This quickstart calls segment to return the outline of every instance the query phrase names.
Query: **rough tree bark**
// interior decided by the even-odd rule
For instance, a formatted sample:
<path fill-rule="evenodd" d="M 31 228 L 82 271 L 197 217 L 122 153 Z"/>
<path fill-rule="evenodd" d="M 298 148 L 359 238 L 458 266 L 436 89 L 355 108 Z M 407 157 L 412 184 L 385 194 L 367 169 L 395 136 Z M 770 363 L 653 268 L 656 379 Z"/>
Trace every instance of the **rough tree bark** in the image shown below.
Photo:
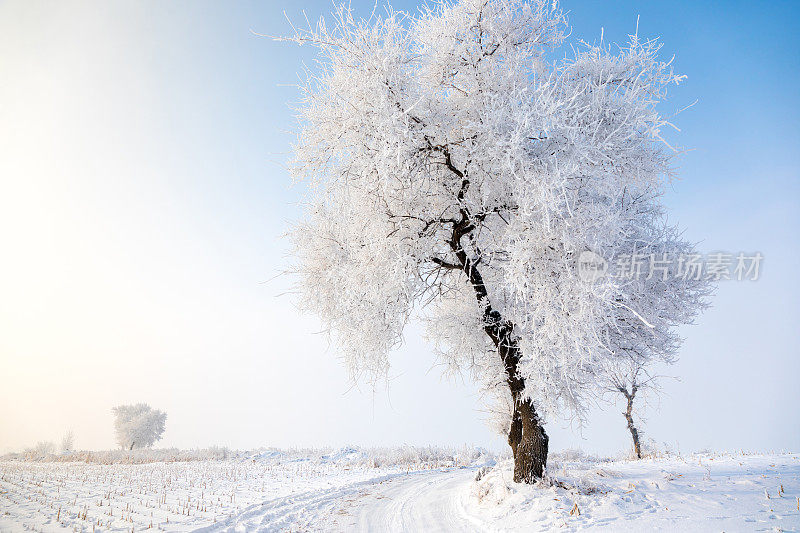
<path fill-rule="evenodd" d="M 513 398 L 514 410 L 508 438 L 514 457 L 514 482 L 531 483 L 543 477 L 547 459 L 549 439 L 531 400 L 524 396 L 525 382 L 523 377 L 519 375 L 518 366 L 521 355 L 513 331 L 514 327 L 512 323 L 504 319 L 492 305 L 482 276 L 477 268 L 481 257 L 474 261 L 469 257 L 461 242 L 462 237 L 467 236 L 476 228 L 475 223 L 481 222 L 486 215 L 472 215 L 463 202 L 464 197 L 470 184 L 467 175 L 452 164 L 450 154 L 446 148 L 439 148 L 445 157 L 445 166 L 462 180 L 460 191 L 457 196 L 460 206 L 460 220 L 448 220 L 453 229 L 448 243 L 456 259 L 456 263 L 449 263 L 439 259 L 433 259 L 440 266 L 464 272 L 484 313 L 484 329 L 496 348 L 506 371 L 506 380 Z"/>
<path fill-rule="evenodd" d="M 542 479 L 547 460 L 549 439 L 529 399 L 527 399 L 522 401 L 515 400 L 515 409 L 508 441 L 512 449 L 515 463 L 514 478 L 516 482 L 532 483 L 537 479 Z"/>
<path fill-rule="evenodd" d="M 518 372 L 518 365 L 521 355 L 516 341 L 513 337 L 513 324 L 503 320 L 499 312 L 493 309 L 489 300 L 479 272 L 474 266 L 470 267 L 468 260 L 465 270 L 469 277 L 479 303 L 484 306 L 485 324 L 484 329 L 495 345 L 506 370 L 506 380 L 512 396 L 514 408 L 508 442 L 512 449 L 514 460 L 514 481 L 529 484 L 543 477 L 547 459 L 549 439 L 531 400 L 524 397 L 525 382 Z"/>
<path fill-rule="evenodd" d="M 621 389 L 621 391 L 627 399 L 627 406 L 626 410 L 623 414 L 627 422 L 627 426 L 632 436 L 634 452 L 638 460 L 642 458 L 638 428 L 635 427 L 632 415 L 633 405 L 634 399 L 637 391 L 637 387 L 633 385 L 631 393 L 626 390 L 628 389 Z"/>

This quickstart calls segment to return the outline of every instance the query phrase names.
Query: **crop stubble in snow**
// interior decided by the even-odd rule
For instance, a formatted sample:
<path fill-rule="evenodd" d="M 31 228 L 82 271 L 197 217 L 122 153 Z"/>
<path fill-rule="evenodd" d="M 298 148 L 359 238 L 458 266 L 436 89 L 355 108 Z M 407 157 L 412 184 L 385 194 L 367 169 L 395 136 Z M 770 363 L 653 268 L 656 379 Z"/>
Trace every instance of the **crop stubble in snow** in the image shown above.
<path fill-rule="evenodd" d="M 456 454 L 402 451 L 377 453 L 348 449 L 326 454 L 311 451 L 271 452 L 228 459 L 136 464 L 0 461 L 0 531 L 135 531 L 151 527 L 156 530 L 301 531 L 513 531 L 564 530 L 633 531 L 652 530 L 735 531 L 773 530 L 800 531 L 800 455 L 792 455 L 701 454 L 684 457 L 669 456 L 639 461 L 615 461 L 556 454 L 549 463 L 550 484 L 522 485 L 513 483 L 510 462 L 503 462 L 475 482 L 476 466 L 492 459 L 478 452 Z"/>

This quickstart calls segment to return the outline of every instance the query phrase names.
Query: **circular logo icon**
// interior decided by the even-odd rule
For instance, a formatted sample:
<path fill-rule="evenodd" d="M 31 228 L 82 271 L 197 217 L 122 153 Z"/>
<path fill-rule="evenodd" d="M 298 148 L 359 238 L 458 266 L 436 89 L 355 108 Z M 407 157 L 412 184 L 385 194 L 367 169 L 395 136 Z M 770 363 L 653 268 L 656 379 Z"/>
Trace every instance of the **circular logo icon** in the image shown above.
<path fill-rule="evenodd" d="M 607 262 L 603 257 L 592 251 L 586 250 L 579 254 L 577 268 L 580 279 L 587 282 L 593 282 L 605 276 L 608 268 Z"/>

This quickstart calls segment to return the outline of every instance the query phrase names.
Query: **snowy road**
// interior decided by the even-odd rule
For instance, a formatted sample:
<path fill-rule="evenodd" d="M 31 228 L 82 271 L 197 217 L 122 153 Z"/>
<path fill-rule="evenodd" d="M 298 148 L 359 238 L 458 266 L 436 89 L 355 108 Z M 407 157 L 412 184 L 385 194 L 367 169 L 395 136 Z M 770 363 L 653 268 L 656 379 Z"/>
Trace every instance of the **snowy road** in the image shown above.
<path fill-rule="evenodd" d="M 449 531 L 478 531 L 482 529 L 479 523 L 469 516 L 464 505 L 464 495 L 468 485 L 475 475 L 474 469 L 457 469 L 449 471 L 439 471 L 416 473 L 379 484 L 349 512 L 356 516 L 352 530 L 363 532 L 372 532 L 376 531 L 393 532 L 425 531 L 430 533 Z"/>
<path fill-rule="evenodd" d="M 463 496 L 475 474 L 475 468 L 459 468 L 414 472 L 407 474 L 396 474 L 343 487 L 303 492 L 253 505 L 225 521 L 197 530 L 204 532 L 235 532 L 320 531 L 401 532 L 480 531 L 484 530 L 465 511 Z"/>

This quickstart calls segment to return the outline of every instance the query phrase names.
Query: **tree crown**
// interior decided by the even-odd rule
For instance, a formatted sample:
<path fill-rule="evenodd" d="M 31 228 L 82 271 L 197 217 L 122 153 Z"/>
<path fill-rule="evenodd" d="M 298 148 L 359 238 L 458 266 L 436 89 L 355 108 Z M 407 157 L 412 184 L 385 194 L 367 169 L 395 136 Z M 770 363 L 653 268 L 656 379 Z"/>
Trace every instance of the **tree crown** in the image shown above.
<path fill-rule="evenodd" d="M 669 86 L 681 80 L 669 63 L 658 59 L 659 43 L 632 35 L 628 44 L 615 52 L 608 45 L 581 45 L 566 58 L 548 62 L 547 54 L 563 45 L 566 27 L 564 15 L 551 0 L 464 0 L 440 2 L 414 16 L 392 11 L 361 21 L 346 6 L 338 6 L 330 26 L 323 21 L 289 39 L 319 47 L 319 67 L 308 75 L 300 107 L 301 129 L 292 166 L 293 177 L 308 184 L 306 215 L 292 230 L 303 306 L 319 315 L 337 340 L 354 375 L 375 381 L 386 376 L 389 351 L 401 344 L 404 327 L 416 310 L 441 356 L 452 368 L 468 368 L 492 391 L 508 380 L 492 331 L 502 326 L 522 352 L 516 371 L 524 380 L 526 394 L 544 411 L 565 407 L 580 413 L 583 393 L 623 343 L 634 338 L 653 347 L 677 324 L 690 320 L 702 296 L 702 288 L 635 283 L 609 276 L 588 284 L 578 278 L 574 261 L 583 250 L 591 250 L 610 260 L 633 249 L 646 253 L 692 250 L 665 221 L 659 199 L 664 182 L 671 177 L 671 149 L 661 140 L 661 129 L 669 123 L 657 109 Z"/>

